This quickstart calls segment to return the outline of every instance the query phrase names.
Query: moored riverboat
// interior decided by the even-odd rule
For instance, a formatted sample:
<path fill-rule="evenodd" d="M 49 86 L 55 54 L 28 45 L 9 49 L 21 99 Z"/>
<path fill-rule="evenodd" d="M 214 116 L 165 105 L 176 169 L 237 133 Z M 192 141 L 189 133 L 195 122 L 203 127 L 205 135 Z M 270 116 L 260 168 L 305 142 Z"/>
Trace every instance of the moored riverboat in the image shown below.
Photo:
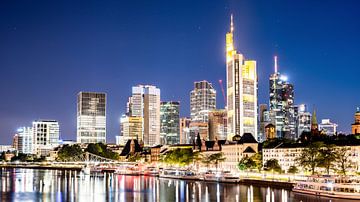
<path fill-rule="evenodd" d="M 325 197 L 337 198 L 342 199 L 360 199 L 360 178 L 353 176 L 312 176 L 303 181 L 297 181 L 293 189 L 294 193 L 308 194 Z"/>

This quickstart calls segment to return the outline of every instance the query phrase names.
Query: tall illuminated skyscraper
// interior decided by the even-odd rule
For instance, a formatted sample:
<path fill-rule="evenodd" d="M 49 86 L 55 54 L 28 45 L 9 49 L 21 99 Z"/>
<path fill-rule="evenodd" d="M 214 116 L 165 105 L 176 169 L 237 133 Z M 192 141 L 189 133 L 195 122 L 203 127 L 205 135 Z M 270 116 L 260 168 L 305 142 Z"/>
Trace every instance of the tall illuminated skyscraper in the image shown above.
<path fill-rule="evenodd" d="M 294 89 L 293 85 L 288 82 L 286 76 L 282 75 L 278 72 L 277 58 L 275 55 L 274 60 L 274 69 L 275 69 L 274 73 L 270 76 L 269 81 L 269 108 L 271 116 L 271 122 L 275 125 L 276 133 L 276 138 L 281 138 L 285 137 L 291 139 L 296 139 L 296 118 L 294 106 Z"/>
<path fill-rule="evenodd" d="M 165 102 L 161 102 L 160 114 L 161 120 L 161 129 L 160 134 L 161 144 L 170 145 L 175 144 L 179 144 L 180 142 L 180 102 L 176 101 L 167 101 Z"/>
<path fill-rule="evenodd" d="M 149 85 L 139 85 L 132 87 L 132 95 L 129 99 L 127 106 L 128 110 L 127 115 L 134 117 L 141 117 L 143 122 L 142 125 L 142 138 L 144 145 L 151 145 L 160 144 L 160 89 L 155 86 Z"/>
<path fill-rule="evenodd" d="M 226 66 L 227 78 L 227 124 L 228 122 L 227 131 L 228 133 L 227 138 L 231 140 L 234 135 L 242 135 L 245 133 L 250 133 L 257 139 L 258 120 L 257 119 L 257 76 L 256 61 L 252 60 L 245 60 L 244 56 L 240 53 L 238 53 L 234 46 L 233 34 L 234 32 L 233 17 L 231 14 L 231 21 L 230 30 L 226 35 L 226 60 L 227 68 Z"/>
<path fill-rule="evenodd" d="M 194 122 L 208 122 L 208 118 L 209 114 L 210 111 L 216 109 L 216 90 L 215 90 L 210 82 L 203 80 L 205 81 L 202 81 L 194 82 L 194 89 L 191 91 L 190 96 L 190 105 L 191 121 Z"/>
<path fill-rule="evenodd" d="M 77 143 L 96 143 L 100 142 L 105 143 L 106 141 L 106 93 L 86 92 L 79 92 L 77 100 Z"/>

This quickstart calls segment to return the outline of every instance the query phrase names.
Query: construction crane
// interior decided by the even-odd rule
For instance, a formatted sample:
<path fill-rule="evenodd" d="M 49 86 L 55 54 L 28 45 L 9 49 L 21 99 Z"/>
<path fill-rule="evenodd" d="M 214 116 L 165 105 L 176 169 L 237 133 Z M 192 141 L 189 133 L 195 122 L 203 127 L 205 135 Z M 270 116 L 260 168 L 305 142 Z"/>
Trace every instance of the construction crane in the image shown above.
<path fill-rule="evenodd" d="M 227 106 L 225 92 L 224 93 L 224 88 L 222 84 L 222 80 L 221 79 L 219 80 L 218 81 L 221 88 L 222 93 L 224 101 L 225 108 Z"/>

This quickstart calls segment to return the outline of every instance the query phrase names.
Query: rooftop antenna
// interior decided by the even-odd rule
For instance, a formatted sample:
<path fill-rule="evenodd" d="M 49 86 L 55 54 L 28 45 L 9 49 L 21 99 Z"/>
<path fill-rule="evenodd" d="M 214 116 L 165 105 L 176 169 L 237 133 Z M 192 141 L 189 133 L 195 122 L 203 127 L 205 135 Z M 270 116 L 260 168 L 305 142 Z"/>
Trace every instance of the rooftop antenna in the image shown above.
<path fill-rule="evenodd" d="M 275 73 L 279 72 L 278 71 L 278 65 L 277 60 L 277 56 L 274 56 L 274 65 Z"/>

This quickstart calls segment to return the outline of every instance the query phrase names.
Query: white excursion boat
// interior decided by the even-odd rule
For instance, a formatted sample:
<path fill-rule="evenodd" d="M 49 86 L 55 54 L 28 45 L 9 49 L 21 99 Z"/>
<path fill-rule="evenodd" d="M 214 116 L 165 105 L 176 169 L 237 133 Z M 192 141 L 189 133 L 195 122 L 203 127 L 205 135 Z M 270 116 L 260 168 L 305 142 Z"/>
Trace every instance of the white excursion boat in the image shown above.
<path fill-rule="evenodd" d="M 294 185 L 293 191 L 297 193 L 308 194 L 319 196 L 336 198 L 345 199 L 360 199 L 360 178 L 353 176 L 348 176 L 344 177 L 340 176 L 312 176 L 307 178 L 307 180 L 303 181 L 297 181 L 295 187 Z"/>

